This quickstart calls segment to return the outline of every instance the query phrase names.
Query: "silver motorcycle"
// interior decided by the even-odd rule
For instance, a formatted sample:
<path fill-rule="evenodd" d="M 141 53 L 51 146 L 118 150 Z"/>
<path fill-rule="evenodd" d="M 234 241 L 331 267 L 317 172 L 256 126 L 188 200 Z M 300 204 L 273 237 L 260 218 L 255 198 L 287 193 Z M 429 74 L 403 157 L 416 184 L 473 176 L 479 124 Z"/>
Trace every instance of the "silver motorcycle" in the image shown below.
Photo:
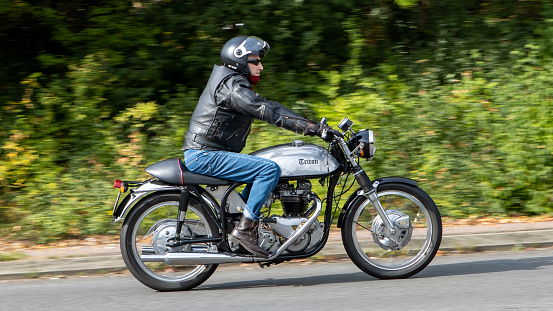
<path fill-rule="evenodd" d="M 360 158 L 371 160 L 375 154 L 374 133 L 370 130 L 352 131 L 353 122 L 345 117 L 338 126 L 341 131 L 334 130 L 322 135 L 329 144 L 328 148 L 298 140 L 256 151 L 252 155 L 272 160 L 280 165 L 282 172 L 279 183 L 265 204 L 258 227 L 254 230 L 258 245 L 270 253 L 269 258 L 256 257 L 228 238 L 238 222 L 246 205 L 238 190 L 244 184 L 189 172 L 180 158 L 167 159 L 149 166 L 145 170 L 153 177 L 141 182 L 116 180 L 114 186 L 120 190 L 113 210 L 113 222 L 124 219 L 120 237 L 122 256 L 130 272 L 145 285 L 159 291 L 189 290 L 205 282 L 221 263 L 255 263 L 265 266 L 314 256 L 326 245 L 333 222 L 341 231 L 342 242 L 349 257 L 361 270 L 372 276 L 383 279 L 405 278 L 420 272 L 431 262 L 439 248 L 442 235 L 442 224 L 439 211 L 431 197 L 418 186 L 416 181 L 400 177 L 388 177 L 371 180 L 359 164 Z M 343 203 L 342 196 L 350 190 L 355 183 L 358 187 Z M 326 191 L 323 201 L 315 192 L 314 188 Z M 337 210 L 341 210 L 336 221 L 332 222 Z M 321 185 L 313 187 L 312 181 Z M 347 181 L 352 174 L 354 179 Z"/>

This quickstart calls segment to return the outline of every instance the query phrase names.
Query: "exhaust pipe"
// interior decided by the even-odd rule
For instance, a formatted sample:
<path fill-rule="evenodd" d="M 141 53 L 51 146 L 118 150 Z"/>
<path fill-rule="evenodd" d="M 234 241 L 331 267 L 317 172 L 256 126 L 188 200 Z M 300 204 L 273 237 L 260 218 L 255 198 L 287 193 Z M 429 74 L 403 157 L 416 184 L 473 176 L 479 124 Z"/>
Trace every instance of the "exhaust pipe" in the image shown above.
<path fill-rule="evenodd" d="M 267 260 L 265 259 L 252 256 L 239 256 L 230 254 L 218 253 L 192 253 L 168 253 L 164 255 L 142 255 L 140 259 L 144 262 L 164 262 L 169 265 L 199 265 L 214 264 L 237 263 L 250 263 Z"/>

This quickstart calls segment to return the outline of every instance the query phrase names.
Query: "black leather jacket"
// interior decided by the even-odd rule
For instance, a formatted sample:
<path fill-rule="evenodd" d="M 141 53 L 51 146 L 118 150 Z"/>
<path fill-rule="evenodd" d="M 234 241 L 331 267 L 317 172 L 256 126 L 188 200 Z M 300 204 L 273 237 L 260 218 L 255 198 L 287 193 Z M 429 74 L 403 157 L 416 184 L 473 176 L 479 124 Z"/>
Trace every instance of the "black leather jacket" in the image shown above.
<path fill-rule="evenodd" d="M 215 65 L 206 87 L 203 92 L 192 116 L 182 149 L 226 150 L 236 152 L 241 152 L 246 144 L 246 139 L 251 129 L 251 125 L 254 119 L 258 119 L 299 134 L 303 133 L 307 123 L 317 123 L 295 113 L 277 102 L 268 100 L 251 90 L 251 85 L 247 78 L 226 67 Z"/>

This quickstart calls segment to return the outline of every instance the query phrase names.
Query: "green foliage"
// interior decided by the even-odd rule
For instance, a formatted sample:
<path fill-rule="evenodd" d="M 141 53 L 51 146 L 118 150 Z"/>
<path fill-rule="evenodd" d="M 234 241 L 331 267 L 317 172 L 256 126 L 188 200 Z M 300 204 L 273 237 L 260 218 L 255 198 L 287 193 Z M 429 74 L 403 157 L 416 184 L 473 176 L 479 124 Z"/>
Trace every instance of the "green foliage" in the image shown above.
<path fill-rule="evenodd" d="M 117 233 L 109 215 L 116 193 L 110 190 L 113 179 L 140 180 L 147 177 L 142 168 L 161 159 L 182 155 L 180 149 L 188 121 L 224 41 L 237 34 L 253 34 L 268 40 L 273 48 L 263 63 L 265 70 L 256 91 L 316 121 L 325 115 L 333 125 L 346 115 L 356 123 L 356 128 L 372 128 L 377 134 L 377 153 L 374 162 L 363 163 L 372 178 L 397 175 L 418 179 L 439 205 L 443 214 L 459 218 L 477 214 L 514 215 L 553 214 L 553 164 L 552 67 L 553 6 L 547 1 L 472 0 L 468 1 L 356 0 L 223 1 L 218 5 L 206 6 L 204 0 L 182 1 L 71 0 L 38 2 L 0 0 L 0 62 L 4 65 L 0 70 L 0 235 L 12 238 L 24 238 L 42 242 L 79 235 Z M 256 121 L 245 152 L 297 139 L 320 143 L 319 139 L 304 137 Z"/>
<path fill-rule="evenodd" d="M 108 225 L 111 221 L 108 213 L 112 198 L 107 199 L 105 190 L 110 188 L 113 179 L 123 176 L 129 179 L 144 179 L 145 173 L 140 169 L 148 164 L 169 156 L 177 156 L 179 144 L 183 135 L 181 117 L 168 110 L 188 101 L 190 110 L 197 95 L 180 92 L 163 107 L 153 102 L 138 103 L 133 107 L 121 111 L 112 118 L 110 107 L 106 106 L 104 96 L 110 81 L 110 75 L 104 69 L 104 64 L 109 61 L 104 55 L 87 55 L 79 65 L 71 66 L 66 78 L 53 79 L 47 88 L 39 84 L 40 74 L 33 74 L 23 82 L 28 87 L 22 102 L 10 104 L 6 109 L 15 125 L 2 145 L 2 164 L 0 170 L 3 187 L 2 196 L 2 223 L 7 224 L 17 223 L 22 220 L 22 229 L 17 231 L 18 238 L 29 238 L 44 242 L 55 237 L 67 237 L 85 234 L 116 233 L 116 227 Z M 174 135 L 178 132 L 182 133 L 179 138 Z"/>
<path fill-rule="evenodd" d="M 338 97 L 327 106 L 318 109 L 323 114 L 335 113 L 337 117 L 346 114 L 361 124 L 371 124 L 377 135 L 377 159 L 367 169 L 372 170 L 376 176 L 393 175 L 409 176 L 422 182 L 421 186 L 431 193 L 445 215 L 460 217 L 476 214 L 508 215 L 553 213 L 553 193 L 548 186 L 552 177 L 553 152 L 550 145 L 552 132 L 551 76 L 553 68 L 547 63 L 542 65 L 538 58 L 538 47 L 530 44 L 519 50 L 512 50 L 509 71 L 505 70 L 504 64 L 490 57 L 486 69 L 476 67 L 462 74 L 462 78 L 450 84 L 412 92 L 405 81 L 402 86 L 396 76 L 388 76 L 389 82 L 378 84 L 386 78 L 364 78 L 358 82 L 359 92 Z M 337 79 L 344 79 L 350 73 L 342 74 L 335 73 L 329 80 L 329 84 L 335 84 Z M 483 52 L 473 57 L 488 58 Z M 362 106 L 365 111 L 354 108 Z"/>
<path fill-rule="evenodd" d="M 0 262 L 11 261 L 13 261 L 23 259 L 27 257 L 24 253 L 18 252 L 6 252 L 4 253 L 0 252 Z"/>

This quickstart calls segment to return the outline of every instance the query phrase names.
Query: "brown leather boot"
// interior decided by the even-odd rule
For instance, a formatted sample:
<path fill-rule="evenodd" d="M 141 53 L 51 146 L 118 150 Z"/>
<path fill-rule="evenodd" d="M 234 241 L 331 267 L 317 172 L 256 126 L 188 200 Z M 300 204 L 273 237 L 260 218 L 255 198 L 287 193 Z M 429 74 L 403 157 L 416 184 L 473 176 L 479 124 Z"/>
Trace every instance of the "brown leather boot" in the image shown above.
<path fill-rule="evenodd" d="M 257 256 L 268 258 L 270 254 L 265 250 L 260 247 L 256 243 L 257 239 L 252 237 L 253 226 L 255 223 L 250 219 L 242 215 L 241 219 L 237 227 L 232 231 L 231 236 L 232 237 L 237 240 L 239 244 L 243 246 L 248 251 Z"/>

